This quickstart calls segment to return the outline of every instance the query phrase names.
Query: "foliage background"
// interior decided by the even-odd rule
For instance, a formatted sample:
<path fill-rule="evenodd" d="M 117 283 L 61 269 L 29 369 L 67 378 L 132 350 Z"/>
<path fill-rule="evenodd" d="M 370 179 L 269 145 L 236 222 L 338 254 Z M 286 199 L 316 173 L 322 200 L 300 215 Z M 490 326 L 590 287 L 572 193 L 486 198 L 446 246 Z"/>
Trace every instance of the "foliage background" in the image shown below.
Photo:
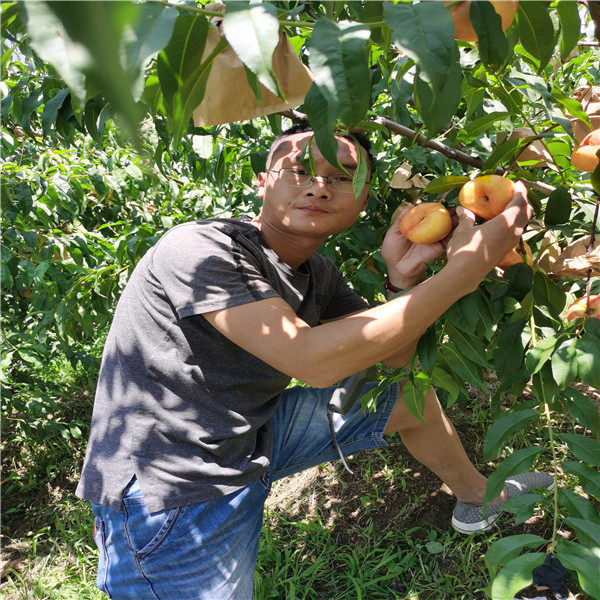
<path fill-rule="evenodd" d="M 503 459 L 489 485 L 489 497 L 495 496 L 507 475 L 528 468 L 545 455 L 565 488 L 546 497 L 536 495 L 514 509 L 522 517 L 544 505 L 554 521 L 550 538 L 505 538 L 487 555 L 493 598 L 511 597 L 547 552 L 556 553 L 590 596 L 600 597 L 595 575 L 600 560 L 599 521 L 594 503 L 600 496 L 597 480 L 599 421 L 596 407 L 571 384 L 599 387 L 600 321 L 565 323 L 564 307 L 585 293 L 600 293 L 600 283 L 585 269 L 566 277 L 552 272 L 551 260 L 579 240 L 593 252 L 597 203 L 592 176 L 572 169 L 569 156 L 575 145 L 571 119 L 590 122 L 582 104 L 572 96 L 576 87 L 600 84 L 597 47 L 576 44 L 593 38 L 594 22 L 587 8 L 572 1 L 521 3 L 515 23 L 503 35 L 488 2 L 478 2 L 471 15 L 481 42 L 456 44 L 448 11 L 438 2 L 311 2 L 227 3 L 224 34 L 246 66 L 250 84 L 278 91 L 269 60 L 281 28 L 316 78 L 301 110 L 308 116 L 323 153 L 330 152 L 333 126 L 371 131 L 377 164 L 368 211 L 356 226 L 330 240 L 320 251 L 333 257 L 356 290 L 371 302 L 382 299 L 384 266 L 378 251 L 395 209 L 415 195 L 389 186 L 392 173 L 405 162 L 431 182 L 420 197 L 456 205 L 458 186 L 475 173 L 505 169 L 528 182 L 537 215 L 525 237 L 533 249 L 534 267 L 522 264 L 489 275 L 477 291 L 458 302 L 421 340 L 405 398 L 416 413 L 432 381 L 446 406 L 470 407 L 469 386 L 482 391 L 495 418 L 482 449 L 485 460 Z M 167 228 L 189 219 L 257 213 L 259 207 L 253 188 L 255 175 L 263 170 L 270 141 L 299 114 L 276 115 L 245 122 L 201 128 L 190 122 L 191 111 L 201 100 L 211 59 L 203 53 L 211 12 L 202 2 L 184 2 L 173 8 L 162 2 L 38 2 L 2 4 L 2 326 L 3 419 L 14 449 L 6 451 L 5 518 L 15 523 L 29 515 L 28 498 L 44 481 L 51 485 L 72 482 L 81 456 L 89 420 L 89 408 L 102 345 L 116 301 L 136 262 Z M 547 167 L 516 159 L 530 139 L 502 142 L 498 134 L 530 126 L 552 156 Z M 469 165 L 424 146 L 426 138 L 471 156 Z M 584 430 L 557 429 L 557 419 L 582 425 Z M 381 373 L 382 388 L 400 374 Z M 519 395 L 527 388 L 534 393 L 524 404 Z M 518 556 L 528 545 L 542 551 Z M 569 541 L 557 534 L 565 528 L 572 532 Z"/>

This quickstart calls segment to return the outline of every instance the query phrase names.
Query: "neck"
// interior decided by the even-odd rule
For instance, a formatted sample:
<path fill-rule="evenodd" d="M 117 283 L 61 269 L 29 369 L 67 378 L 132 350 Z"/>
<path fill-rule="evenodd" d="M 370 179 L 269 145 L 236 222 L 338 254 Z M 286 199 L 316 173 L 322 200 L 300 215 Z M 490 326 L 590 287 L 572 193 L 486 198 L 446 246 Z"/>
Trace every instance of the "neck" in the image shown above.
<path fill-rule="evenodd" d="M 261 232 L 268 245 L 279 257 L 284 262 L 294 269 L 296 269 L 316 252 L 325 240 L 327 236 L 311 237 L 301 234 L 296 234 L 283 230 L 277 229 L 262 220 L 260 215 L 251 221 Z"/>

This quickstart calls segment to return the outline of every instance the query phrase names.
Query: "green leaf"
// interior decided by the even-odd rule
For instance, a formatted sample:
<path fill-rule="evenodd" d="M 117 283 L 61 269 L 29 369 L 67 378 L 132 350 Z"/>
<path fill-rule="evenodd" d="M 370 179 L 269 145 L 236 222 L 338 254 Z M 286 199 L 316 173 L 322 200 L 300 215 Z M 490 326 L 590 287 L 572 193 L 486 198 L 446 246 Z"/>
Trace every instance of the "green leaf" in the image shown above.
<path fill-rule="evenodd" d="M 575 531 L 580 542 L 584 543 L 587 546 L 597 547 L 600 551 L 600 524 L 597 522 L 591 522 L 585 519 L 572 517 L 564 518 L 564 523 Z"/>
<path fill-rule="evenodd" d="M 450 323 L 446 323 L 445 333 L 448 334 L 455 346 L 460 349 L 461 353 L 475 363 L 485 368 L 490 367 L 486 356 L 485 346 L 476 338 L 468 335 L 462 332 Z"/>
<path fill-rule="evenodd" d="M 506 141 L 497 145 L 494 149 L 492 153 L 484 162 L 482 169 L 486 171 L 495 169 L 499 165 L 505 163 L 509 163 L 519 154 L 521 147 L 525 145 L 525 140 L 521 139 L 516 139 L 518 140 Z"/>
<path fill-rule="evenodd" d="M 562 91 L 557 88 L 553 88 L 551 94 L 553 99 L 565 109 L 569 113 L 574 117 L 580 119 L 589 126 L 591 126 L 588 115 L 584 111 L 580 102 L 573 98 L 566 96 Z"/>
<path fill-rule="evenodd" d="M 600 558 L 592 551 L 579 544 L 565 540 L 559 540 L 556 550 L 556 558 L 568 569 L 575 571 L 578 576 L 578 581 L 582 589 L 593 598 L 600 598 L 600 578 L 598 578 L 598 572 L 600 572 Z"/>
<path fill-rule="evenodd" d="M 355 198 L 357 200 L 365 187 L 368 175 L 368 164 L 364 154 L 364 150 L 357 140 L 353 139 L 357 155 L 357 166 L 352 178 L 353 190 Z"/>
<path fill-rule="evenodd" d="M 312 33 L 309 48 L 310 52 L 309 63 L 314 79 L 313 87 L 317 87 L 327 103 L 329 118 L 333 120 L 339 119 L 351 130 L 363 119 L 370 105 L 371 79 L 366 49 L 366 45 L 369 38 L 369 30 L 365 25 L 343 21 L 336 23 L 326 18 L 321 18 L 316 23 Z"/>
<path fill-rule="evenodd" d="M 540 62 L 538 71 L 541 72 L 548 63 L 553 53 L 555 36 L 554 25 L 548 12 L 549 2 L 539 0 L 534 2 L 520 2 L 518 10 L 518 23 L 520 39 L 524 48 Z"/>
<path fill-rule="evenodd" d="M 442 352 L 453 371 L 462 378 L 462 379 L 478 388 L 490 396 L 490 392 L 481 380 L 476 366 L 471 361 L 467 359 L 454 348 L 450 345 L 444 345 Z"/>
<path fill-rule="evenodd" d="M 469 17 L 478 38 L 477 44 L 480 56 L 483 62 L 489 70 L 496 71 L 502 66 L 509 54 L 510 50 L 509 44 L 507 38 L 502 29 L 502 21 L 500 15 L 495 11 L 493 6 L 490 2 L 484 1 L 478 1 L 476 2 L 471 2 Z"/>
<path fill-rule="evenodd" d="M 58 112 L 62 106 L 65 100 L 69 96 L 70 92 L 69 89 L 58 90 L 56 95 L 45 103 L 42 115 L 42 130 L 44 135 L 48 135 L 57 118 Z"/>
<path fill-rule="evenodd" d="M 519 534 L 500 539 L 491 544 L 485 556 L 485 562 L 489 570 L 494 566 L 504 565 L 511 560 L 517 557 L 525 547 L 536 547 L 546 542 L 546 540 L 538 535 L 528 534 Z"/>
<path fill-rule="evenodd" d="M 23 19 L 26 23 L 31 45 L 40 58 L 52 66 L 70 89 L 73 97 L 79 106 L 82 107 L 86 97 L 86 87 L 83 67 L 89 59 L 71 39 L 57 16 L 45 2 L 23 2 L 18 5 L 23 13 Z"/>
<path fill-rule="evenodd" d="M 422 422 L 427 423 L 423 418 L 423 414 L 425 402 L 425 396 L 431 385 L 430 378 L 424 373 L 418 372 L 415 374 L 411 373 L 409 379 L 403 387 L 402 396 L 403 401 L 410 414 Z"/>
<path fill-rule="evenodd" d="M 505 511 L 515 514 L 515 524 L 520 525 L 532 517 L 536 506 L 544 501 L 544 497 L 540 494 L 521 494 L 523 495 L 516 496 L 503 503 L 502 508 Z"/>
<path fill-rule="evenodd" d="M 416 350 L 419 361 L 425 373 L 431 375 L 434 367 L 437 354 L 437 337 L 435 324 L 428 328 L 418 341 Z"/>
<path fill-rule="evenodd" d="M 415 80 L 415 100 L 421 116 L 432 134 L 437 133 L 441 127 L 445 126 L 455 112 L 460 100 L 462 74 L 459 64 L 458 48 L 453 35 L 453 24 L 448 10 L 440 2 L 424 2 L 416 4 L 384 4 L 384 12 L 386 24 L 392 31 L 391 40 L 417 64 L 417 76 Z"/>
<path fill-rule="evenodd" d="M 451 175 L 439 177 L 433 180 L 422 190 L 427 193 L 436 194 L 442 193 L 453 189 L 461 187 L 471 179 L 466 176 L 458 176 Z"/>
<path fill-rule="evenodd" d="M 492 112 L 476 119 L 466 126 L 461 132 L 459 136 L 460 140 L 464 143 L 474 140 L 487 131 L 493 123 L 506 119 L 512 113 L 508 112 Z M 461 184 L 466 182 L 467 178 L 461 178 L 459 179 L 464 179 Z M 448 176 L 452 178 L 457 176 Z"/>
<path fill-rule="evenodd" d="M 567 189 L 563 187 L 557 187 L 550 195 L 548 199 L 544 215 L 545 226 L 550 228 L 554 226 L 568 222 L 571 213 L 572 201 L 571 195 Z"/>
<path fill-rule="evenodd" d="M 600 523 L 600 516 L 595 506 L 588 500 L 579 494 L 565 488 L 558 488 L 559 503 L 567 510 L 569 515 L 586 520 L 591 522 Z"/>
<path fill-rule="evenodd" d="M 208 22 L 200 15 L 184 15 L 177 18 L 171 39 L 165 49 L 158 54 L 157 69 L 170 131 L 175 141 L 180 139 L 187 130 L 193 110 L 199 105 L 203 98 L 208 77 L 214 58 L 228 46 L 226 40 L 220 39 L 208 56 L 204 57 L 208 31 Z"/>
<path fill-rule="evenodd" d="M 283 98 L 278 81 L 272 69 L 272 60 L 273 54 L 279 42 L 279 26 L 276 7 L 270 3 L 252 4 L 247 2 L 227 0 L 226 5 L 226 12 L 221 26 L 226 39 L 245 66 L 257 76 L 261 84 L 274 94 Z"/>
<path fill-rule="evenodd" d="M 581 25 L 578 10 L 577 2 L 566 2 L 562 1 L 557 3 L 557 9 L 560 21 L 559 49 L 562 60 L 566 59 L 570 53 L 576 46 L 579 39 Z"/>
<path fill-rule="evenodd" d="M 577 375 L 577 352 L 572 339 L 568 339 L 563 342 L 553 354 L 551 360 L 551 364 L 553 377 L 559 387 L 563 389 L 573 381 Z"/>
<path fill-rule="evenodd" d="M 134 30 L 142 11 L 140 4 L 121 1 L 114 2 L 54 1 L 48 4 L 61 21 L 68 35 L 77 45 L 74 52 L 74 60 L 80 60 L 76 67 L 85 74 L 88 88 L 100 89 L 119 117 L 122 125 L 132 137 L 137 135 L 141 113 L 133 98 L 134 76 L 124 68 L 122 63 L 123 41 L 125 33 Z"/>
<path fill-rule="evenodd" d="M 565 433 L 558 436 L 560 439 L 567 443 L 572 453 L 581 461 L 590 465 L 600 467 L 600 441 L 579 434 Z"/>
<path fill-rule="evenodd" d="M 600 389 L 600 321 L 592 318 L 588 318 L 585 323 L 585 330 L 582 336 L 573 342 L 578 354 L 577 361 L 578 376 L 587 384 Z"/>
<path fill-rule="evenodd" d="M 525 366 L 529 373 L 534 374 L 540 370 L 548 360 L 552 354 L 558 340 L 557 335 L 551 335 L 550 337 L 539 340 L 537 344 L 529 350 L 525 357 Z"/>
<path fill-rule="evenodd" d="M 532 386 L 534 394 L 540 403 L 546 402 L 550 403 L 556 394 L 560 392 L 560 390 L 553 378 L 552 371 L 550 363 L 545 363 L 539 371 L 533 375 Z"/>
<path fill-rule="evenodd" d="M 456 379 L 445 370 L 438 365 L 436 365 L 433 370 L 431 377 L 433 384 L 437 387 L 446 390 L 450 396 L 448 404 L 451 405 L 456 401 L 462 389 Z"/>
<path fill-rule="evenodd" d="M 518 263 L 505 270 L 503 277 L 509 284 L 505 294 L 521 302 L 529 291 L 532 289 L 533 277 L 533 271 L 530 266 L 523 263 Z"/>
<path fill-rule="evenodd" d="M 566 302 L 566 295 L 561 288 L 557 285 L 544 273 L 539 270 L 535 272 L 533 280 L 533 297 L 536 305 L 547 306 L 553 315 L 558 316 L 562 311 Z"/>
<path fill-rule="evenodd" d="M 414 91 L 415 105 L 419 113 L 426 125 L 430 135 L 434 135 L 447 125 L 455 112 L 460 101 L 460 88 L 462 77 L 462 72 L 453 70 L 449 73 L 449 77 L 445 82 L 444 87 L 437 96 L 432 90 L 431 86 L 421 78 L 419 70 L 417 72 L 414 83 Z"/>
<path fill-rule="evenodd" d="M 525 320 L 519 320 L 511 323 L 501 332 L 494 349 L 492 362 L 494 369 L 497 373 L 510 373 L 517 372 L 521 367 L 524 357 L 524 346 L 522 340 L 522 335 L 525 324 Z"/>
<path fill-rule="evenodd" d="M 147 65 L 152 58 L 167 45 L 171 37 L 177 16 L 177 9 L 150 3 L 146 3 L 141 5 L 141 13 L 138 20 L 133 28 L 128 28 L 123 40 L 123 50 L 122 54 L 125 70 L 130 75 L 133 82 L 133 94 L 135 101 L 139 100 L 144 89 L 144 85 Z"/>
<path fill-rule="evenodd" d="M 596 194 L 600 194 L 600 160 L 598 164 L 592 173 L 590 178 L 592 186 Z M 595 154 L 600 157 L 600 148 Z"/>
<path fill-rule="evenodd" d="M 504 446 L 506 440 L 517 431 L 521 430 L 530 421 L 539 416 L 536 411 L 529 409 L 518 409 L 505 412 L 490 426 L 486 435 L 483 448 L 483 458 L 487 461 L 496 459 L 500 454 Z"/>
<path fill-rule="evenodd" d="M 494 579 L 491 586 L 491 594 L 492 600 L 513 600 L 516 593 L 528 586 L 532 583 L 533 579 L 532 573 L 534 568 L 544 563 L 546 554 L 542 552 L 521 555 L 509 561 L 503 569 L 501 569 Z"/>
<path fill-rule="evenodd" d="M 564 471 L 575 475 L 579 478 L 579 482 L 585 492 L 600 500 L 600 484 L 598 481 L 598 477 L 597 470 L 591 468 L 578 462 L 570 461 L 566 461 L 561 464 Z"/>
<path fill-rule="evenodd" d="M 345 173 L 346 169 L 339 163 L 337 156 L 338 150 L 338 142 L 334 134 L 332 127 L 334 120 L 330 115 L 328 103 L 318 87 L 313 84 L 306 95 L 303 107 L 314 133 L 314 139 L 319 149 L 328 162 Z"/>
<path fill-rule="evenodd" d="M 569 387 L 562 394 L 571 400 L 567 405 L 567 410 L 570 416 L 578 421 L 582 425 L 588 429 L 598 438 L 600 438 L 600 415 L 597 407 L 594 402 L 577 390 L 573 388 Z"/>
<path fill-rule="evenodd" d="M 484 504 L 500 495 L 504 487 L 505 481 L 509 476 L 527 472 L 531 468 L 536 458 L 545 448 L 538 446 L 531 446 L 517 450 L 504 460 L 488 478 L 486 489 L 483 500 Z"/>

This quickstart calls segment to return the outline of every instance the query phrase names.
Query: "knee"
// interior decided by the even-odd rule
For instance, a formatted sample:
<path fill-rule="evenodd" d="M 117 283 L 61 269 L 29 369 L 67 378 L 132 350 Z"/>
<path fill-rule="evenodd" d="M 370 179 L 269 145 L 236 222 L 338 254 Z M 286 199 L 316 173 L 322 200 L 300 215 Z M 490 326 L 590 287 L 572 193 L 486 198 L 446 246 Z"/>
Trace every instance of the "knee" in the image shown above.
<path fill-rule="evenodd" d="M 430 387 L 426 394 L 422 414 L 422 420 L 416 417 L 405 405 L 402 392 L 399 395 L 396 406 L 390 417 L 388 424 L 384 433 L 391 433 L 395 432 L 404 433 L 408 431 L 417 431 L 424 432 L 431 429 L 432 426 L 437 426 L 442 422 L 447 420 L 433 387 Z"/>

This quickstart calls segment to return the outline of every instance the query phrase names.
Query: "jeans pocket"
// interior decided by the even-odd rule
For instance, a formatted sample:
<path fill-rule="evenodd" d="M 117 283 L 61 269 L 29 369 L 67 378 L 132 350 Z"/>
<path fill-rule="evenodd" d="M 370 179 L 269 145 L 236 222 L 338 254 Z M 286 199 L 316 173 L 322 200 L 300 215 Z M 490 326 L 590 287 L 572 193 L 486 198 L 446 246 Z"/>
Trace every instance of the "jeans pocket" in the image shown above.
<path fill-rule="evenodd" d="M 138 559 L 145 557 L 157 548 L 165 539 L 173 527 L 180 512 L 181 508 L 169 509 L 150 514 L 142 498 L 123 498 L 123 503 L 126 515 L 125 524 L 125 532 L 130 546 Z"/>

